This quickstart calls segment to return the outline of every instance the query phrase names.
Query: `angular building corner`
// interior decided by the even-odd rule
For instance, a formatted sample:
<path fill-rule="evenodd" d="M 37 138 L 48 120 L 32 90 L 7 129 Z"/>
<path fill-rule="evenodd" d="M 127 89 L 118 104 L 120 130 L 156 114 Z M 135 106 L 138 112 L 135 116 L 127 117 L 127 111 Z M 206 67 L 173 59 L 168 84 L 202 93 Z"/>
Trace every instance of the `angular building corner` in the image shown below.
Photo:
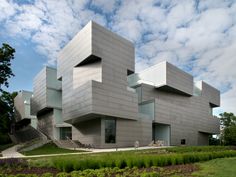
<path fill-rule="evenodd" d="M 51 139 L 62 140 L 68 138 L 78 141 L 82 144 L 90 145 L 97 148 L 106 148 L 134 146 L 134 142 L 138 141 L 140 146 L 146 146 L 152 142 L 164 145 L 207 145 L 209 135 L 219 133 L 219 120 L 212 115 L 212 109 L 216 107 L 220 106 L 220 92 L 216 89 L 204 82 L 200 81 L 195 83 L 192 76 L 167 62 L 162 62 L 143 71 L 135 74 L 135 62 L 134 47 L 132 43 L 125 39 L 97 24 L 91 21 L 63 48 L 59 54 L 57 61 L 57 69 L 46 67 L 34 78 L 33 95 L 31 99 L 31 114 L 37 116 L 37 128 L 45 134 Z"/>

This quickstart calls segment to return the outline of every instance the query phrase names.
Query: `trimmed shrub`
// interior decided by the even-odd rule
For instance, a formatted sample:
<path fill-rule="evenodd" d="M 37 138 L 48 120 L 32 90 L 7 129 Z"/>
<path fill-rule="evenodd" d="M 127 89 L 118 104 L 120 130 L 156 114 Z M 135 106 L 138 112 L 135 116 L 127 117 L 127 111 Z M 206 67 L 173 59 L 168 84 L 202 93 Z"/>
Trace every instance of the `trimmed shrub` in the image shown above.
<path fill-rule="evenodd" d="M 130 154 L 125 156 L 121 154 L 115 154 L 107 158 L 103 156 L 89 156 L 79 159 L 72 158 L 66 159 L 62 157 L 57 158 L 53 160 L 54 167 L 60 170 L 65 172 L 69 172 L 75 170 L 98 169 L 107 167 L 112 168 L 116 167 L 120 169 L 123 169 L 127 167 L 131 168 L 134 167 L 141 168 L 145 167 L 158 166 L 164 166 L 181 164 L 185 164 L 209 160 L 217 158 L 229 157 L 236 156 L 236 151 L 230 150 L 224 150 L 226 151 L 206 152 L 192 152 L 176 154 L 165 154 L 157 155 L 143 154 L 139 154 L 138 156 L 134 154 Z"/>

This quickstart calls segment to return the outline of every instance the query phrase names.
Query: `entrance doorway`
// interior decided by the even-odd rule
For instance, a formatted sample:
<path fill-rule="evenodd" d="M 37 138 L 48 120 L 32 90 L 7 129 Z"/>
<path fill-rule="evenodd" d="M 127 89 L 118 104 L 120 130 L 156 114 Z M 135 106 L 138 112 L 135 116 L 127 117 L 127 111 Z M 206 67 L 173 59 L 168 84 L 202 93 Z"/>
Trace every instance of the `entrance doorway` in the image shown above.
<path fill-rule="evenodd" d="M 155 143 L 160 143 L 164 145 L 165 146 L 169 146 L 170 144 L 170 125 L 167 124 L 153 123 L 153 129 L 152 127 L 153 133 L 153 139 Z"/>

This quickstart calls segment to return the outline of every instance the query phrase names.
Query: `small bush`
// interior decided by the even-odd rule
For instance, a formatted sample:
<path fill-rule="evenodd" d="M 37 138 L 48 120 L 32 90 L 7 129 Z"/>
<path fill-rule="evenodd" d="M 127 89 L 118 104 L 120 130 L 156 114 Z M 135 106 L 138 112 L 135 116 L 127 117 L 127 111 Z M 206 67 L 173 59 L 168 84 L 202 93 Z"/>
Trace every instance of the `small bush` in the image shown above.
<path fill-rule="evenodd" d="M 62 172 L 60 173 L 59 173 L 55 176 L 58 177 L 68 177 L 70 175 L 68 173 Z"/>

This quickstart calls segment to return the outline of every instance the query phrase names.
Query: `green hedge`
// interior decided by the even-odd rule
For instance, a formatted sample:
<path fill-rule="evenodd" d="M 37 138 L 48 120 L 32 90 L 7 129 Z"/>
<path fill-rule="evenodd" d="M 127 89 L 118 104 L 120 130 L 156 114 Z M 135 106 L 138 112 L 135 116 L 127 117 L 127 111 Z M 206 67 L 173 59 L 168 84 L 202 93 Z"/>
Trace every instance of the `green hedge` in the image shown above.
<path fill-rule="evenodd" d="M 179 153 L 194 152 L 210 152 L 230 150 L 232 148 L 229 146 L 180 146 L 178 147 L 174 147 L 166 148 L 166 151 L 175 153 Z"/>
<path fill-rule="evenodd" d="M 61 171 L 68 172 L 75 170 L 98 169 L 108 167 L 112 168 L 117 167 L 120 169 L 127 167 L 136 167 L 140 168 L 145 167 L 160 166 L 158 167 L 164 166 L 181 164 L 185 164 L 209 160 L 217 158 L 230 157 L 236 156 L 236 151 L 230 150 L 224 150 L 226 151 L 208 152 L 199 152 L 175 154 L 152 155 L 148 154 L 141 154 L 137 156 L 133 154 L 120 154 L 97 156 L 96 155 L 92 156 L 84 156 L 79 159 L 71 157 L 69 158 L 58 157 L 53 159 L 53 166 Z"/>

